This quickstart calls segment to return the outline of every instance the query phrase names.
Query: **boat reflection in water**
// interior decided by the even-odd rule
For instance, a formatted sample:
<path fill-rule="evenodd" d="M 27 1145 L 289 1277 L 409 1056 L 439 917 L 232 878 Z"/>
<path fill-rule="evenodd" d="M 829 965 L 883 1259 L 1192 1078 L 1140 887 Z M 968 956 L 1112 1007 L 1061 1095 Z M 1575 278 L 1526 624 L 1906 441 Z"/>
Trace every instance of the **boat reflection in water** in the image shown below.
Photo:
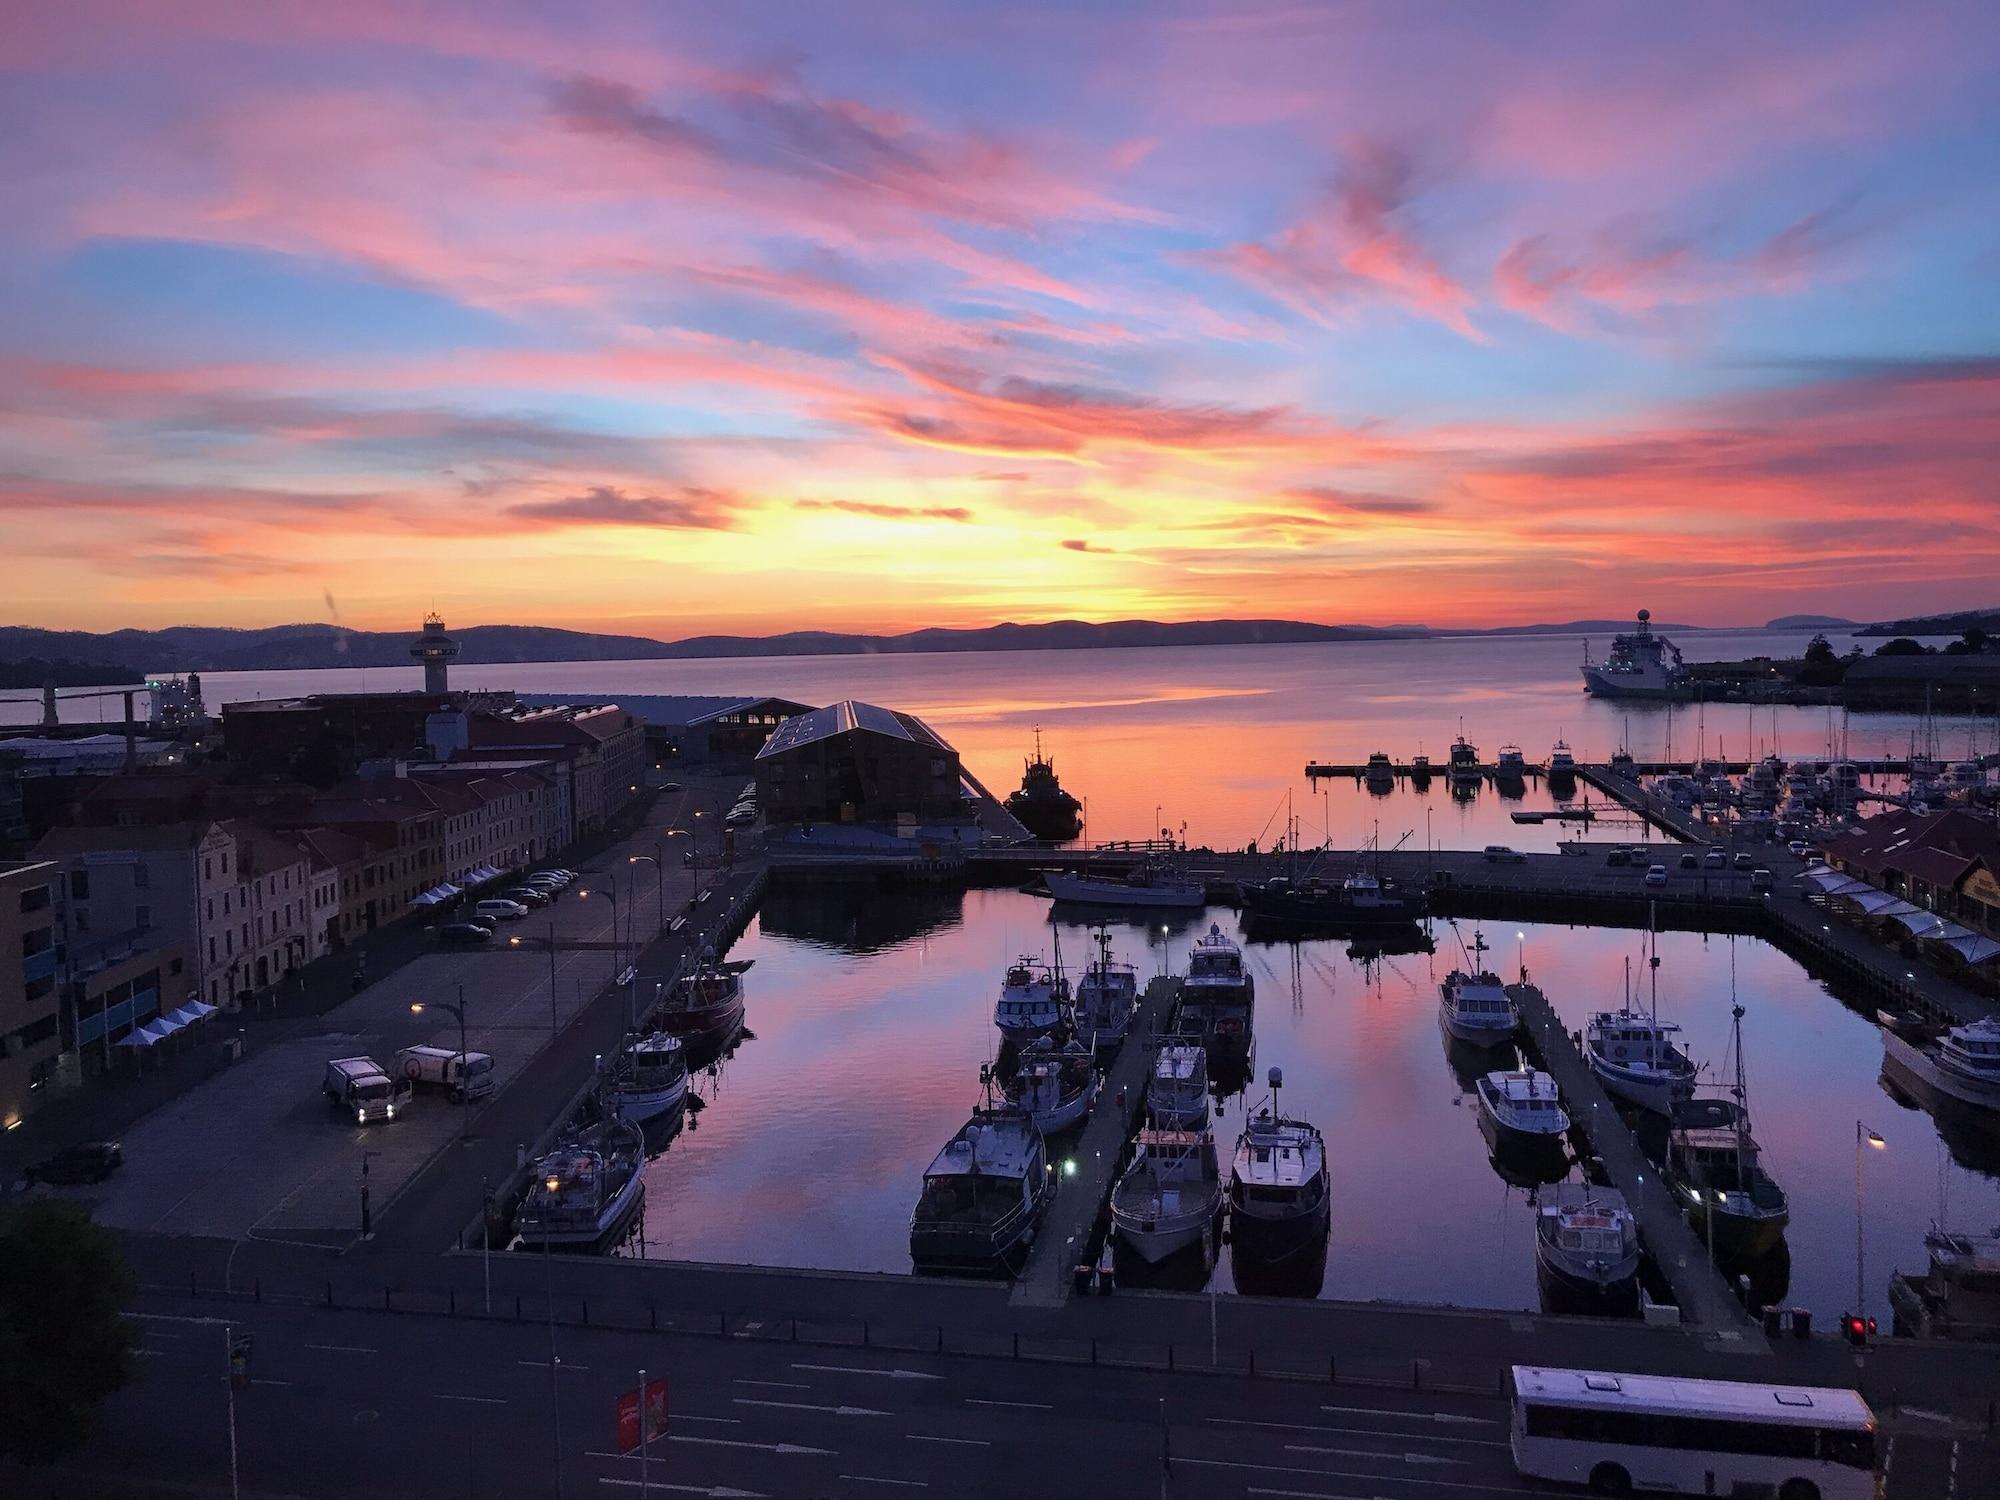
<path fill-rule="evenodd" d="M 871 886 L 830 884 L 815 886 L 774 883 L 767 889 L 759 908 L 760 930 L 772 936 L 848 953 L 872 953 L 930 934 L 963 925 L 965 892 L 929 886 L 900 886 L 890 901 Z"/>
<path fill-rule="evenodd" d="M 1990 1178 L 2000 1178 L 2000 1116 L 1991 1111 L 1973 1108 L 1935 1090 L 1919 1078 L 1901 1068 L 1893 1057 L 1885 1055 L 1877 1082 L 1881 1090 L 1899 1109 L 1927 1114 L 1954 1161 L 1963 1168 Z"/>

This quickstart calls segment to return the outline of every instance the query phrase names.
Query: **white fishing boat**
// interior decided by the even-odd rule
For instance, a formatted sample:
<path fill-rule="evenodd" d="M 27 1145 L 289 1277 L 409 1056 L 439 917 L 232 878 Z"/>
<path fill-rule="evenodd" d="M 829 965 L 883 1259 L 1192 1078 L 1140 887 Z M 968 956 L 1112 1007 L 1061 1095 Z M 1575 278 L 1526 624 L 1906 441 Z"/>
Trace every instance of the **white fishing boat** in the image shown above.
<path fill-rule="evenodd" d="M 1064 1023 L 1065 985 L 1038 959 L 1023 957 L 1010 966 L 1005 974 L 995 1012 L 995 1024 L 1007 1040 L 1021 1046 L 1055 1033 Z"/>
<path fill-rule="evenodd" d="M 628 1034 L 604 1071 L 603 1093 L 606 1104 L 621 1120 L 639 1124 L 671 1112 L 684 1102 L 689 1081 L 684 1042 L 679 1037 L 660 1032 L 642 1036 Z"/>
<path fill-rule="evenodd" d="M 1201 1129 L 1209 1123 L 1210 1099 L 1206 1048 L 1195 1042 L 1170 1042 L 1159 1049 L 1148 1084 L 1147 1106 L 1152 1125 L 1164 1129 Z"/>
<path fill-rule="evenodd" d="M 595 1251 L 617 1241 L 629 1227 L 643 1200 L 644 1139 L 637 1126 L 612 1118 L 574 1133 L 541 1159 L 515 1219 L 516 1234 L 524 1247 Z"/>
<path fill-rule="evenodd" d="M 1464 950 L 1467 962 L 1466 968 L 1452 970 L 1440 986 L 1439 1014 L 1442 1025 L 1452 1038 L 1486 1048 L 1504 1043 L 1513 1036 L 1520 1023 L 1519 1010 L 1499 976 L 1481 966 L 1481 956 L 1488 950 L 1481 933 L 1476 930 L 1472 945 Z"/>
<path fill-rule="evenodd" d="M 986 1101 L 938 1154 L 926 1172 L 921 1196 L 912 1216 L 910 1238 L 912 1262 L 918 1270 L 1010 1275 L 1019 1272 L 1055 1190 L 1043 1136 L 1026 1113 L 1010 1107 L 994 1107 L 991 1074 L 981 1069 Z"/>
<path fill-rule="evenodd" d="M 1565 1182 L 1540 1193 L 1536 1209 L 1536 1249 L 1538 1277 L 1546 1297 L 1563 1311 L 1629 1315 L 1638 1311 L 1640 1246 L 1636 1221 L 1621 1193 L 1612 1188 Z"/>
<path fill-rule="evenodd" d="M 1659 1021 L 1657 1014 L 1657 956 L 1649 958 L 1654 987 L 1650 1011 L 1637 1010 L 1631 999 L 1629 960 L 1626 969 L 1626 998 L 1620 1010 L 1591 1014 L 1585 1028 L 1585 1059 L 1592 1072 L 1609 1094 L 1651 1112 L 1671 1116 L 1675 1107 L 1692 1096 L 1698 1068 L 1676 1042 L 1680 1027 Z"/>
<path fill-rule="evenodd" d="M 1487 1073 L 1477 1080 L 1475 1088 L 1482 1129 L 1496 1153 L 1506 1150 L 1531 1154 L 1561 1153 L 1571 1123 L 1552 1075 L 1537 1070 L 1504 1070 Z"/>
<path fill-rule="evenodd" d="M 1148 858 L 1122 877 L 1084 874 L 1068 871 L 1048 871 L 1043 878 L 1048 894 L 1058 902 L 1091 906 L 1172 909 L 1198 909 L 1206 903 L 1206 888 L 1202 882 L 1185 877 L 1164 859 Z"/>
<path fill-rule="evenodd" d="M 1462 729 L 1449 749 L 1448 774 L 1454 785 L 1465 784 L 1476 784 L 1482 777 L 1477 748 L 1465 739 Z"/>
<path fill-rule="evenodd" d="M 1884 1027 L 1882 1037 L 1886 1058 L 1938 1092 L 1967 1105 L 1986 1110 L 2000 1110 L 2000 1018 L 1989 1016 L 1967 1024 L 1923 1032 L 1910 1028 Z"/>
<path fill-rule="evenodd" d="M 1110 930 L 1100 927 L 1094 935 L 1099 954 L 1088 966 L 1076 985 L 1073 1023 L 1076 1035 L 1101 1052 L 1116 1050 L 1129 1031 L 1137 1005 L 1139 989 L 1136 967 L 1113 958 Z"/>
<path fill-rule="evenodd" d="M 1116 1237 L 1148 1263 L 1156 1263 L 1194 1244 L 1216 1245 L 1225 1198 L 1215 1144 L 1211 1131 L 1142 1128 L 1135 1139 L 1132 1160 L 1118 1179 L 1111 1196 L 1111 1217 Z"/>
<path fill-rule="evenodd" d="M 1196 941 L 1189 955 L 1189 967 L 1181 987 L 1177 1009 L 1177 1030 L 1197 1036 L 1219 1051 L 1244 1051 L 1249 1047 L 1254 1011 L 1254 978 L 1245 967 L 1240 947 L 1212 923 L 1208 933 Z"/>
<path fill-rule="evenodd" d="M 1498 779 L 1516 782 L 1523 780 L 1526 774 L 1526 765 L 1524 753 L 1518 745 L 1509 743 L 1501 745 L 1496 766 L 1496 775 Z"/>
<path fill-rule="evenodd" d="M 1011 1106 L 1028 1114 L 1045 1137 L 1074 1128 L 1087 1116 L 1100 1086 L 1093 1053 L 1083 1042 L 1074 1039 L 1058 1051 L 1050 1038 L 1043 1037 L 1025 1049 L 1014 1077 L 1007 1083 L 1006 1096 Z"/>
<path fill-rule="evenodd" d="M 1548 774 L 1552 779 L 1559 778 L 1574 779 L 1576 774 L 1576 764 L 1571 747 L 1563 740 L 1559 738 L 1554 744 L 1547 765 Z"/>
<path fill-rule="evenodd" d="M 1283 1073 L 1274 1066 L 1268 1074 L 1272 1098 L 1255 1112 L 1240 1135 L 1232 1163 L 1229 1216 L 1233 1262 L 1275 1268 L 1325 1245 L 1330 1225 L 1330 1191 L 1324 1141 L 1319 1130 L 1307 1122 L 1285 1118 L 1278 1106 Z"/>

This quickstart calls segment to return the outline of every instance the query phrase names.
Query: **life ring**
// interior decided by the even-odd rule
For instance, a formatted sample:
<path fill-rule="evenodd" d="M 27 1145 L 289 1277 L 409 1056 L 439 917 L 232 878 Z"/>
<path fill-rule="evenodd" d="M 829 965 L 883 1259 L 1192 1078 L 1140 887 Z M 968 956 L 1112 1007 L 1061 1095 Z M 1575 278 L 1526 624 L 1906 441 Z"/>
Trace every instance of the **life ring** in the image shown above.
<path fill-rule="evenodd" d="M 404 1071 L 406 1079 L 414 1082 L 419 1079 L 422 1071 L 421 1065 L 415 1058 L 405 1060 Z"/>

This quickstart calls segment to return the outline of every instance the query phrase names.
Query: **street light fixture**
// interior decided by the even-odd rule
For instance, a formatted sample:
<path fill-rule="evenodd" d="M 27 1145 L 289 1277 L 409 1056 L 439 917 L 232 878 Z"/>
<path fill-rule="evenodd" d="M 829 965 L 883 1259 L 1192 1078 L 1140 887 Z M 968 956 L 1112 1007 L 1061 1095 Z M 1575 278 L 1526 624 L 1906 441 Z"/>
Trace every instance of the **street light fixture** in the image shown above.
<path fill-rule="evenodd" d="M 615 872 L 606 876 L 607 889 L 600 893 L 612 904 L 612 916 L 611 929 L 613 952 L 613 975 L 614 981 L 622 970 L 622 946 L 618 926 L 619 902 Z M 587 899 L 592 893 L 586 888 L 578 891 L 578 899 Z"/>
<path fill-rule="evenodd" d="M 1865 1157 L 1864 1146 L 1879 1150 L 1886 1148 L 1886 1141 L 1879 1133 L 1865 1128 L 1858 1118 L 1855 1123 L 1856 1145 L 1856 1296 L 1855 1317 L 1865 1319 L 1865 1282 L 1864 1267 L 1865 1233 L 1863 1213 L 1863 1170 Z"/>
<path fill-rule="evenodd" d="M 469 1142 L 469 1124 L 471 1104 L 471 1093 L 469 1085 L 466 1012 L 462 983 L 458 988 L 458 999 L 456 1003 L 443 1001 L 429 1002 L 436 1008 L 448 1011 L 456 1018 L 460 1033 L 460 1047 L 458 1057 L 458 1087 L 462 1108 L 461 1142 Z M 411 1002 L 410 1009 L 412 1014 L 422 1014 L 427 1007 L 426 1002 Z"/>
<path fill-rule="evenodd" d="M 664 934 L 666 925 L 664 894 L 664 845 L 657 845 L 658 854 L 654 855 L 637 854 L 628 857 L 628 864 L 634 864 L 642 862 L 652 865 L 655 870 L 659 931 Z"/>

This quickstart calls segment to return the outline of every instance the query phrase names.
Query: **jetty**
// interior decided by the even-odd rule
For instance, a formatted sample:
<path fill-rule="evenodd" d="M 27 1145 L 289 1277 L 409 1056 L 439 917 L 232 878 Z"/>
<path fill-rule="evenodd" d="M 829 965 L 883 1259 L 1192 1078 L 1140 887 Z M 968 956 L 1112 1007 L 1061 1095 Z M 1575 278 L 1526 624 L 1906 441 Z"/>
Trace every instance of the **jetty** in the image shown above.
<path fill-rule="evenodd" d="M 1554 1078 L 1573 1119 L 1633 1212 L 1650 1257 L 1671 1286 L 1684 1326 L 1747 1340 L 1758 1332 L 1746 1309 L 1735 1296 L 1680 1213 L 1667 1188 L 1540 988 L 1525 982 L 1506 987 L 1515 1002 L 1539 1065 Z"/>
<path fill-rule="evenodd" d="M 1057 1194 L 1009 1298 L 1016 1307 L 1061 1307 L 1071 1292 L 1076 1265 L 1090 1256 L 1112 1187 L 1125 1162 L 1126 1150 L 1143 1113 L 1151 1067 L 1182 982 L 1177 976 L 1154 977 L 1141 994 L 1133 1024 L 1104 1079 L 1086 1125 L 1066 1155 L 1051 1152 L 1059 1177 Z"/>

